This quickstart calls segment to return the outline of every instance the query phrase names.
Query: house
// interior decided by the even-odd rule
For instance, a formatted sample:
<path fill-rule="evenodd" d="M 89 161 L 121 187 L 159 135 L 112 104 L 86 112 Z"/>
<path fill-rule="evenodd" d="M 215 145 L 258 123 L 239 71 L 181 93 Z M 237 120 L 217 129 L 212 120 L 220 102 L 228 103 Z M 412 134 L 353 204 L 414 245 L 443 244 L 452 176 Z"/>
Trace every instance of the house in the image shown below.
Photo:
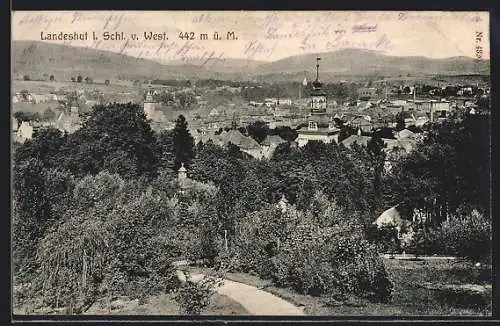
<path fill-rule="evenodd" d="M 367 101 L 358 101 L 356 106 L 357 106 L 358 113 L 359 112 L 366 110 L 374 106 L 371 102 Z"/>
<path fill-rule="evenodd" d="M 416 122 L 416 120 L 412 117 L 408 117 L 410 118 L 404 118 L 405 128 L 408 128 L 410 126 L 414 126 Z"/>
<path fill-rule="evenodd" d="M 221 133 L 219 136 L 220 141 L 226 146 L 231 143 L 239 147 L 241 151 L 246 153 L 256 158 L 262 158 L 264 154 L 260 145 L 253 138 L 245 136 L 238 130 L 229 130 L 231 131 Z"/>
<path fill-rule="evenodd" d="M 384 142 L 384 151 L 386 155 L 385 167 L 386 171 L 390 171 L 394 162 L 398 162 L 402 157 L 408 154 L 417 148 L 418 140 L 411 138 L 407 138 L 393 139 L 384 138 L 380 139 Z M 340 142 L 347 148 L 352 149 L 353 144 L 356 143 L 361 146 L 365 146 L 366 147 L 371 138 L 370 136 L 352 135 Z"/>
<path fill-rule="evenodd" d="M 420 116 L 415 119 L 415 126 L 420 128 L 422 127 L 430 121 L 430 119 L 425 116 Z"/>
<path fill-rule="evenodd" d="M 266 105 L 262 102 L 250 101 L 249 104 L 250 106 L 259 107 Z"/>
<path fill-rule="evenodd" d="M 412 138 L 388 139 L 382 138 L 385 145 L 384 152 L 386 153 L 386 157 L 384 165 L 385 172 L 390 172 L 394 164 L 397 164 L 402 158 L 406 156 L 413 151 L 417 149 L 418 141 Z"/>
<path fill-rule="evenodd" d="M 364 88 L 360 88 L 357 90 L 358 96 L 358 98 L 363 99 L 369 99 L 375 97 L 377 89 L 372 87 L 362 87 Z"/>
<path fill-rule="evenodd" d="M 403 150 L 406 155 L 415 149 L 416 149 L 417 145 L 417 141 L 413 139 L 405 138 L 407 139 L 392 139 L 382 138 L 383 143 L 384 141 L 385 147 L 385 151 L 389 153 L 392 152 Z"/>
<path fill-rule="evenodd" d="M 433 122 L 439 118 L 446 118 L 449 114 L 452 109 L 452 106 L 450 101 L 443 100 L 439 101 L 433 100 L 426 101 L 416 101 L 415 104 L 416 109 L 422 111 L 429 112 L 430 117 L 430 121 Z"/>
<path fill-rule="evenodd" d="M 57 129 L 62 130 L 60 131 L 71 133 L 75 131 L 80 128 L 79 112 L 78 107 L 72 106 L 69 114 L 64 112 L 61 112 L 61 113 L 55 122 L 54 125 Z"/>
<path fill-rule="evenodd" d="M 279 99 L 273 98 L 267 98 L 264 100 L 264 104 L 265 106 L 271 108 L 269 107 L 274 107 L 278 105 L 279 105 Z"/>
<path fill-rule="evenodd" d="M 397 131 L 395 137 L 398 139 L 410 138 L 413 139 L 415 138 L 415 133 L 407 129 L 404 129 L 398 132 Z"/>
<path fill-rule="evenodd" d="M 51 93 L 46 95 L 47 96 L 47 100 L 50 101 L 58 101 L 58 96 L 55 94 Z"/>
<path fill-rule="evenodd" d="M 341 141 L 341 145 L 342 144 L 347 148 L 351 149 L 352 145 L 355 143 L 356 143 L 361 146 L 367 146 L 368 143 L 371 138 L 370 136 L 354 135 L 352 135 L 347 138 Z"/>
<path fill-rule="evenodd" d="M 297 130 L 298 136 L 297 138 L 298 146 L 301 147 L 306 145 L 308 141 L 313 140 L 321 141 L 327 143 L 338 142 L 338 136 L 341 129 L 337 128 L 333 122 L 330 123 L 328 127 L 319 127 L 317 122 L 313 121 L 310 121 L 307 127 L 303 127 Z"/>
<path fill-rule="evenodd" d="M 40 94 L 36 94 L 32 93 L 30 94 L 31 98 L 31 102 L 36 104 L 37 103 L 43 103 L 48 101 L 48 97 L 46 95 Z"/>
<path fill-rule="evenodd" d="M 361 129 L 362 132 L 366 132 L 366 133 L 370 132 L 373 128 L 372 120 L 370 116 L 366 115 L 358 115 L 352 119 L 346 124 L 350 126 L 351 127 L 357 129 Z"/>
<path fill-rule="evenodd" d="M 394 106 L 398 106 L 398 107 L 407 105 L 407 101 L 405 100 L 392 100 L 390 103 Z"/>
<path fill-rule="evenodd" d="M 292 100 L 289 98 L 285 98 L 283 99 L 279 99 L 279 105 L 292 105 Z"/>
<path fill-rule="evenodd" d="M 31 139 L 33 136 L 34 128 L 30 121 L 22 121 L 17 130 L 17 137 L 23 142 L 28 139 Z"/>

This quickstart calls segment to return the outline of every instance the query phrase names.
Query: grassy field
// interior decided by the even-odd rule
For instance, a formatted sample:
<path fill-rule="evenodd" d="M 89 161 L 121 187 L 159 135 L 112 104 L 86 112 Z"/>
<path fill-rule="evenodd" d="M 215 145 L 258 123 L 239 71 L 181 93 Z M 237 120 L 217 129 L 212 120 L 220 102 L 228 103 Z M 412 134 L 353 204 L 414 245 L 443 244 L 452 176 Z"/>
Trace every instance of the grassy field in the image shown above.
<path fill-rule="evenodd" d="M 394 286 L 391 302 L 387 304 L 372 303 L 362 299 L 352 298 L 345 302 L 337 303 L 330 303 L 322 298 L 298 294 L 289 289 L 274 287 L 269 280 L 263 280 L 256 276 L 243 273 L 227 273 L 227 279 L 240 282 L 261 288 L 299 306 L 303 306 L 308 315 L 395 316 L 491 316 L 491 266 L 476 267 L 473 263 L 462 261 L 416 261 L 383 259 Z M 208 270 L 197 269 L 198 272 L 208 272 Z"/>

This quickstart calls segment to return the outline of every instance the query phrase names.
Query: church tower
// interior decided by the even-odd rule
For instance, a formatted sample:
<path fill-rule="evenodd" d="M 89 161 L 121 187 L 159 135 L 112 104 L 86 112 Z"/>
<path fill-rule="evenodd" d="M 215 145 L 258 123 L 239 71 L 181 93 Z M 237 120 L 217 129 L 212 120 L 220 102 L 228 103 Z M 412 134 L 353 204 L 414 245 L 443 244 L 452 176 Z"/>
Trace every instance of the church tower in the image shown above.
<path fill-rule="evenodd" d="M 313 88 L 311 92 L 310 111 L 310 116 L 308 126 L 309 130 L 317 130 L 321 125 L 325 125 L 329 124 L 329 120 L 327 114 L 327 100 L 326 93 L 323 89 L 323 86 L 319 79 L 319 62 L 322 58 L 318 57 L 316 59 L 316 79 L 312 83 Z"/>
<path fill-rule="evenodd" d="M 318 57 L 316 59 L 316 80 L 312 83 L 313 89 L 311 95 L 311 115 L 318 114 L 325 114 L 327 107 L 327 101 L 326 92 L 322 88 L 322 84 L 319 79 L 319 62 L 322 58 Z"/>
<path fill-rule="evenodd" d="M 323 86 L 319 79 L 319 63 L 320 57 L 316 57 L 316 79 L 312 84 L 313 89 L 312 89 L 310 97 L 310 112 L 306 119 L 309 119 L 307 125 L 297 130 L 298 135 L 297 140 L 298 146 L 301 147 L 308 143 L 311 140 L 321 141 L 327 143 L 337 142 L 340 129 L 335 126 L 335 121 L 329 118 L 327 111 L 327 98 L 326 93 L 323 89 Z"/>
<path fill-rule="evenodd" d="M 146 95 L 146 99 L 144 101 L 143 105 L 145 114 L 148 119 L 153 119 L 154 113 L 155 109 L 156 111 L 157 102 L 154 101 L 153 94 L 151 86 L 151 82 L 149 82 L 148 86 L 148 90 Z"/>

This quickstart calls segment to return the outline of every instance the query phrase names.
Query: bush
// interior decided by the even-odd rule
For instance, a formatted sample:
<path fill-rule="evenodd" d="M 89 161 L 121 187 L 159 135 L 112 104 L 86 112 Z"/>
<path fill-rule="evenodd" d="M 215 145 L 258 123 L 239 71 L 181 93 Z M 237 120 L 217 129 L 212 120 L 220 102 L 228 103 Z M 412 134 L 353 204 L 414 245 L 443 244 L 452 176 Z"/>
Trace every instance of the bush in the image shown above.
<path fill-rule="evenodd" d="M 204 225 L 203 226 L 192 231 L 195 235 L 193 240 L 189 241 L 189 245 L 186 249 L 186 255 L 189 260 L 194 261 L 203 261 L 203 265 L 207 266 L 212 267 L 216 264 L 218 253 L 219 255 L 220 240 L 215 233 L 215 230 Z"/>
<path fill-rule="evenodd" d="M 376 247 L 378 252 L 390 253 L 401 252 L 401 245 L 400 241 L 397 236 L 397 231 L 395 227 L 391 226 L 376 227 L 378 225 L 370 224 L 366 229 L 367 240 L 374 244 Z"/>
<path fill-rule="evenodd" d="M 350 294 L 354 294 L 375 301 L 386 302 L 390 297 L 392 286 L 384 267 L 378 256 L 377 250 L 353 230 L 341 230 L 334 227 L 322 228 L 315 226 L 311 227 L 298 227 L 296 232 L 291 235 L 292 240 L 286 244 L 274 260 L 274 281 L 281 286 L 289 286 L 298 292 L 317 296 L 322 294 L 339 296 L 343 298 Z"/>
<path fill-rule="evenodd" d="M 46 305 L 53 307 L 71 306 L 77 312 L 81 310 L 96 299 L 98 284 L 102 276 L 109 253 L 109 242 L 111 237 L 105 224 L 97 220 L 91 219 L 86 219 L 82 216 L 77 216 L 63 223 L 55 230 L 49 233 L 42 241 L 38 257 L 41 267 L 40 272 L 34 285 L 36 287 L 41 285 L 40 293 Z"/>
<path fill-rule="evenodd" d="M 186 315 L 199 315 L 210 303 L 210 299 L 215 292 L 216 286 L 218 285 L 218 281 L 212 277 L 204 277 L 201 281 L 197 282 L 189 279 L 176 290 L 174 298 L 180 305 L 180 313 Z"/>
<path fill-rule="evenodd" d="M 492 229 L 490 220 L 478 212 L 474 210 L 462 217 L 452 216 L 438 227 L 425 227 L 415 231 L 407 243 L 403 247 L 407 252 L 422 255 L 431 255 L 435 254 L 446 255 L 454 255 L 471 259 L 483 259 L 488 258 L 491 254 L 491 237 Z"/>
<path fill-rule="evenodd" d="M 427 255 L 440 254 L 444 253 L 442 240 L 441 231 L 439 227 L 426 227 L 419 228 L 411 232 L 411 237 L 407 237 L 403 243 L 402 249 L 406 252 L 417 255 Z"/>
<path fill-rule="evenodd" d="M 475 210 L 462 217 L 453 216 L 443 223 L 441 227 L 441 240 L 445 253 L 464 257 L 472 259 L 483 259 L 491 255 L 491 249 L 492 245 L 491 240 L 492 228 L 490 220 L 482 214 Z"/>
<path fill-rule="evenodd" d="M 316 195 L 310 206 L 310 210 L 305 213 L 296 210 L 291 207 L 284 213 L 275 208 L 267 208 L 248 216 L 241 222 L 236 249 L 244 271 L 255 271 L 263 278 L 270 278 L 276 286 L 289 287 L 302 294 L 334 296 L 338 298 L 344 298 L 350 294 L 376 301 L 386 302 L 391 296 L 392 286 L 375 246 L 364 239 L 364 232 L 357 222 L 346 218 L 336 204 L 325 201 L 321 195 Z"/>
<path fill-rule="evenodd" d="M 175 277 L 175 270 L 172 264 L 178 253 L 175 230 L 170 227 L 169 223 L 172 223 L 172 213 L 163 197 L 147 193 L 131 201 L 128 205 L 115 209 L 108 218 L 113 234 L 113 241 L 110 245 L 114 255 L 106 274 L 107 291 L 138 298 L 142 296 L 164 292 L 169 292 L 177 286 L 177 281 Z"/>
<path fill-rule="evenodd" d="M 228 253 L 224 250 L 220 250 L 215 260 L 214 267 L 219 270 L 224 270 L 228 272 L 249 272 L 250 270 L 249 266 L 246 264 L 240 255 L 240 250 L 235 250 L 230 248 Z"/>

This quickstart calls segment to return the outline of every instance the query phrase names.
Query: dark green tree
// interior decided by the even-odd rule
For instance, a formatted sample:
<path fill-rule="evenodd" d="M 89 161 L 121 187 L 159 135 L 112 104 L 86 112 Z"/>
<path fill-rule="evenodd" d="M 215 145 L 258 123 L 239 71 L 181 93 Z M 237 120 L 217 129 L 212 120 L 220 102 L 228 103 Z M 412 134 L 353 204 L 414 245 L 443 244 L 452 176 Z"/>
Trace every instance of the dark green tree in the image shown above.
<path fill-rule="evenodd" d="M 269 130 L 269 129 L 266 123 L 262 121 L 256 121 L 247 126 L 248 135 L 254 139 L 259 143 L 260 143 L 267 137 Z"/>
<path fill-rule="evenodd" d="M 386 156 L 384 150 L 385 145 L 380 136 L 375 135 L 367 142 L 367 147 L 368 153 L 371 159 L 371 164 L 373 168 L 374 174 L 374 191 L 377 196 L 380 194 L 381 189 L 382 175 L 384 168 L 385 158 Z"/>
<path fill-rule="evenodd" d="M 190 133 L 188 129 L 188 124 L 184 116 L 180 115 L 177 119 L 173 132 L 172 138 L 175 155 L 174 165 L 173 166 L 174 170 L 180 169 L 181 163 L 183 163 L 188 166 L 195 155 L 194 150 L 194 139 Z"/>
<path fill-rule="evenodd" d="M 462 122 L 447 121 L 442 124 L 434 125 L 427 135 L 422 144 L 396 166 L 393 180 L 386 180 L 392 189 L 387 191 L 396 200 L 410 208 L 419 208 L 430 214 L 434 222 L 439 223 L 446 218 L 447 214 L 456 212 L 460 207 L 476 208 L 488 215 L 490 208 L 490 181 L 489 116 L 467 116 Z"/>
<path fill-rule="evenodd" d="M 24 121 L 35 121 L 40 120 L 40 116 L 38 112 L 33 112 L 35 113 L 22 111 L 18 111 L 13 114 L 15 119 L 17 119 L 18 123 L 20 123 Z"/>
<path fill-rule="evenodd" d="M 63 134 L 59 129 L 51 128 L 43 128 L 34 132 L 33 138 L 24 142 L 22 146 L 15 151 L 14 156 L 14 160 L 16 164 L 20 164 L 25 161 L 34 158 L 38 159 L 40 163 L 42 163 L 44 167 L 50 168 L 59 166 L 62 163 L 60 159 L 64 160 L 64 154 L 62 153 L 62 149 L 67 140 L 67 136 Z"/>
<path fill-rule="evenodd" d="M 395 129 L 396 131 L 400 131 L 404 129 L 405 129 L 405 117 L 402 111 L 396 115 L 396 125 Z"/>
<path fill-rule="evenodd" d="M 174 134 L 172 130 L 162 130 L 158 136 L 158 146 L 160 166 L 163 169 L 169 170 L 170 172 L 174 172 L 175 151 L 173 139 Z"/>
<path fill-rule="evenodd" d="M 14 166 L 13 187 L 13 224 L 12 228 L 13 236 L 13 261 L 14 271 L 18 276 L 22 276 L 33 273 L 36 268 L 35 260 L 37 245 L 48 227 L 51 223 L 50 205 L 47 199 L 46 194 L 43 163 L 34 157 Z"/>
<path fill-rule="evenodd" d="M 68 136 L 68 140 L 64 147 L 66 157 L 62 162 L 68 169 L 77 175 L 84 175 L 88 173 L 95 174 L 106 168 L 111 168 L 111 160 L 116 167 L 115 171 L 120 173 L 124 177 L 129 177 L 142 175 L 154 177 L 158 169 L 157 140 L 140 105 L 130 103 L 126 104 L 113 103 L 108 105 L 95 105 L 80 129 Z"/>
<path fill-rule="evenodd" d="M 46 108 L 48 109 L 45 109 L 42 115 L 42 119 L 46 121 L 51 121 L 55 119 L 56 117 L 56 113 L 52 110 L 50 108 Z"/>

